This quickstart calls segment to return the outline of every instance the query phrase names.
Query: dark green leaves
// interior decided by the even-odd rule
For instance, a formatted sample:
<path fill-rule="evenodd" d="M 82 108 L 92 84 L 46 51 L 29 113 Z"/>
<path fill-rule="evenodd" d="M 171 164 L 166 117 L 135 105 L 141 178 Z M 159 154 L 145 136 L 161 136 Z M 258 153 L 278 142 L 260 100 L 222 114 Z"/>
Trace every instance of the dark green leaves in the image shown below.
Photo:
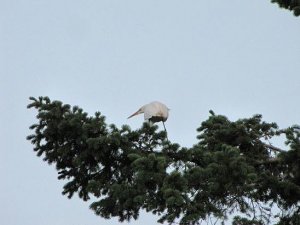
<path fill-rule="evenodd" d="M 272 3 L 276 3 L 280 6 L 279 7 L 287 9 L 293 11 L 293 12 L 295 16 L 299 16 L 300 14 L 300 1 L 298 0 L 271 0 Z"/>
<path fill-rule="evenodd" d="M 32 98 L 28 108 L 34 108 L 38 111 L 36 123 L 29 127 L 35 132 L 27 137 L 34 146 L 34 151 L 47 162 L 55 165 L 58 172 L 58 178 L 67 180 L 62 192 L 70 198 L 76 193 L 84 200 L 88 200 L 91 195 L 99 199 L 90 205 L 95 213 L 105 218 L 117 217 L 122 221 L 138 218 L 141 209 L 160 215 L 159 223 L 166 221 L 171 223 L 177 220 L 182 224 L 195 224 L 212 216 L 219 219 L 224 220 L 232 213 L 237 212 L 242 213 L 248 218 L 236 217 L 232 224 L 268 224 L 270 216 L 270 209 L 274 203 L 283 210 L 280 216 L 279 224 L 287 224 L 298 219 L 300 196 L 300 128 L 296 126 L 283 130 L 279 130 L 276 124 L 263 122 L 261 115 L 255 115 L 250 118 L 231 121 L 227 118 L 210 111 L 211 116 L 198 127 L 198 143 L 191 148 L 182 148 L 178 144 L 168 142 L 165 131 L 158 131 L 158 125 L 151 126 L 146 123 L 138 130 L 131 130 L 129 126 L 125 125 L 119 128 L 112 124 L 108 126 L 100 112 L 96 112 L 94 116 L 90 116 L 77 106 L 72 107 L 59 101 L 52 101 L 47 97 Z M 267 143 L 271 138 L 282 134 L 286 136 L 286 143 L 290 150 L 286 152 Z"/>

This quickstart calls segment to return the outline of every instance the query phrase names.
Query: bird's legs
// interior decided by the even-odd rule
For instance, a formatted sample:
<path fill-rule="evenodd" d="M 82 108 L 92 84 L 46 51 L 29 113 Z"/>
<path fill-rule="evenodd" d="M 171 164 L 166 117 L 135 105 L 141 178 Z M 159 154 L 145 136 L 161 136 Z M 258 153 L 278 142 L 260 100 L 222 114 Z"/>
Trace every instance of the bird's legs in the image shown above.
<path fill-rule="evenodd" d="M 165 126 L 164 121 L 162 121 L 164 128 L 164 129 L 166 133 L 166 138 L 169 143 L 167 131 Z"/>

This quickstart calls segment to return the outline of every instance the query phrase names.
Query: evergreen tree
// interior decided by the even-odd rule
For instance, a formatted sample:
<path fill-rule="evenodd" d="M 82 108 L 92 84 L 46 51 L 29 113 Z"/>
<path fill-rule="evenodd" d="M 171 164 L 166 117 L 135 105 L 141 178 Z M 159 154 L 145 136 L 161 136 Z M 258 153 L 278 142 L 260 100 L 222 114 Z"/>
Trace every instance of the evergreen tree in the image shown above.
<path fill-rule="evenodd" d="M 271 0 L 272 3 L 276 3 L 280 6 L 279 7 L 287 9 L 291 11 L 293 11 L 293 12 L 295 16 L 299 16 L 300 14 L 300 0 Z"/>
<path fill-rule="evenodd" d="M 32 98 L 28 108 L 34 108 L 38 110 L 37 116 L 38 122 L 29 128 L 35 132 L 27 137 L 34 146 L 34 151 L 47 162 L 56 166 L 58 178 L 67 180 L 62 193 L 70 198 L 76 193 L 86 202 L 92 195 L 98 199 L 89 206 L 98 215 L 105 218 L 118 217 L 120 221 L 137 219 L 141 208 L 160 216 L 159 222 L 186 224 L 197 224 L 212 217 L 224 221 L 232 214 L 238 213 L 245 217 L 235 216 L 232 225 L 268 224 L 271 218 L 278 217 L 278 225 L 296 225 L 300 223 L 300 126 L 294 126 L 280 130 L 275 123 L 264 122 L 261 115 L 254 115 L 253 117 L 234 121 L 210 111 L 210 116 L 198 129 L 198 142 L 191 148 L 180 147 L 178 144 L 169 142 L 164 131 L 158 131 L 157 125 L 149 126 L 146 122 L 139 130 L 132 130 L 126 125 L 119 128 L 112 124 L 107 126 L 104 115 L 97 111 L 94 116 L 90 116 L 77 106 L 72 107 L 59 101 L 52 101 L 47 97 Z M 283 150 L 269 144 L 268 140 L 278 135 L 285 135 L 287 149 Z M 274 205 L 280 209 L 279 215 L 274 215 Z"/>

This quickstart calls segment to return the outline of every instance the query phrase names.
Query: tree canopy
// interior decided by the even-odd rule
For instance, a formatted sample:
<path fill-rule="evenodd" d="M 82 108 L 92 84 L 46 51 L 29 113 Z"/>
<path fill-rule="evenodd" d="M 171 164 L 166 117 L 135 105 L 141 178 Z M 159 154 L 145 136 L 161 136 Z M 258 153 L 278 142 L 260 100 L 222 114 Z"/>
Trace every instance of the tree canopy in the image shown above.
<path fill-rule="evenodd" d="M 59 101 L 52 101 L 47 97 L 32 98 L 28 107 L 37 109 L 37 122 L 30 127 L 34 132 L 26 138 L 31 141 L 38 156 L 51 165 L 55 165 L 58 172 L 58 178 L 66 181 L 62 193 L 70 198 L 76 193 L 86 202 L 92 196 L 98 199 L 89 206 L 98 215 L 105 218 L 118 217 L 120 221 L 137 219 L 141 209 L 159 215 L 159 222 L 186 224 L 197 224 L 212 217 L 224 221 L 231 215 L 235 215 L 232 225 L 251 224 L 268 224 L 272 218 L 277 217 L 277 225 L 300 224 L 300 126 L 293 126 L 280 130 L 276 124 L 263 121 L 261 115 L 254 115 L 253 117 L 231 121 L 223 115 L 218 115 L 211 111 L 208 119 L 202 123 L 198 129 L 197 143 L 190 149 L 168 141 L 165 131 L 158 131 L 158 126 L 144 123 L 140 129 L 132 130 L 127 124 L 119 128 L 112 124 L 106 124 L 105 117 L 98 111 L 94 116 L 90 116 L 77 106 L 72 107 Z M 286 149 L 280 149 L 270 144 L 270 138 L 284 134 L 286 141 Z M 272 209 L 278 207 L 277 213 Z"/>
<path fill-rule="evenodd" d="M 276 3 L 280 6 L 279 7 L 287 9 L 291 11 L 293 11 L 293 12 L 295 16 L 299 16 L 300 14 L 300 1 L 298 0 L 271 0 L 272 3 Z"/>

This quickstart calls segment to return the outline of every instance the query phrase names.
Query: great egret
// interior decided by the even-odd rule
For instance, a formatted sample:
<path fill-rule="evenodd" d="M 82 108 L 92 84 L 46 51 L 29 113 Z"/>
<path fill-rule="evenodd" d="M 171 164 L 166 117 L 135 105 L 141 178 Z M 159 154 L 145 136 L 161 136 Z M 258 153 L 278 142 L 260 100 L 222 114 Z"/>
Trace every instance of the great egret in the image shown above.
<path fill-rule="evenodd" d="M 166 129 L 164 123 L 168 118 L 168 114 L 169 108 L 164 104 L 157 101 L 155 101 L 141 107 L 138 111 L 129 116 L 128 119 L 134 116 L 144 113 L 144 117 L 145 121 L 147 121 L 151 123 L 160 122 L 160 120 L 163 124 L 163 125 L 166 132 Z"/>

